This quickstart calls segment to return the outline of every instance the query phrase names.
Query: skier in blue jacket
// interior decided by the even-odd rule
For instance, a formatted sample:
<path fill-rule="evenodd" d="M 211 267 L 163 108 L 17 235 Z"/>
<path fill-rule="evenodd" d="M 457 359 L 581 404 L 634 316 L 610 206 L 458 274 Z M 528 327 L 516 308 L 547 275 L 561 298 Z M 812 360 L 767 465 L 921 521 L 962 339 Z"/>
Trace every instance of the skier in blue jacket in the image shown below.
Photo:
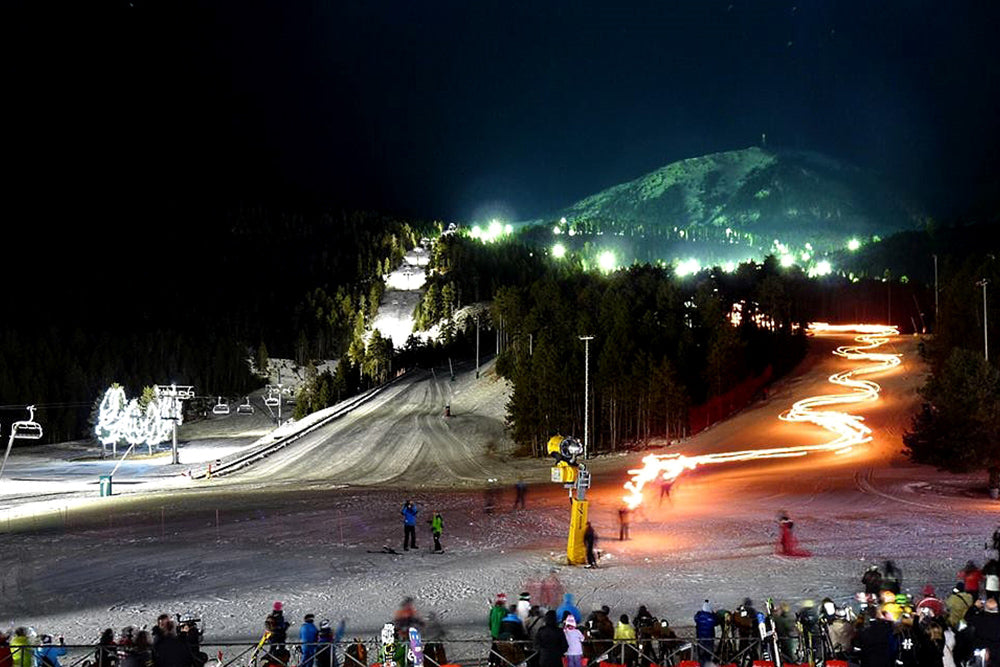
<path fill-rule="evenodd" d="M 403 506 L 401 512 L 404 523 L 404 540 L 403 545 L 404 551 L 411 549 L 409 548 L 417 549 L 416 538 L 416 519 L 418 510 L 412 501 L 407 500 Z"/>

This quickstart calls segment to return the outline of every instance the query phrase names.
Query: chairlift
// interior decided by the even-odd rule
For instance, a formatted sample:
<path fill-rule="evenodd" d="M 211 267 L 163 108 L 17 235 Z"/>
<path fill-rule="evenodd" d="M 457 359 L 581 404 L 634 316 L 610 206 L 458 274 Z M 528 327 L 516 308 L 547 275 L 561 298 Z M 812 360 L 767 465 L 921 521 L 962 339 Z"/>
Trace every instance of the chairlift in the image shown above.
<path fill-rule="evenodd" d="M 269 394 L 264 400 L 265 405 L 269 407 L 278 407 L 280 404 L 280 397 Z"/>
<path fill-rule="evenodd" d="M 239 405 L 236 410 L 237 414 L 246 415 L 252 415 L 255 411 L 254 407 L 250 403 L 249 396 L 245 396 L 245 403 Z"/>
<path fill-rule="evenodd" d="M 226 415 L 230 414 L 230 408 L 227 401 L 224 401 L 221 395 L 218 399 L 217 404 L 214 406 L 212 411 L 214 415 Z"/>
<path fill-rule="evenodd" d="M 34 440 L 41 439 L 43 435 L 43 430 L 41 425 L 34 420 L 35 405 L 31 405 L 27 407 L 29 414 L 29 419 L 21 421 L 13 422 L 11 429 L 11 439 L 21 439 Z"/>

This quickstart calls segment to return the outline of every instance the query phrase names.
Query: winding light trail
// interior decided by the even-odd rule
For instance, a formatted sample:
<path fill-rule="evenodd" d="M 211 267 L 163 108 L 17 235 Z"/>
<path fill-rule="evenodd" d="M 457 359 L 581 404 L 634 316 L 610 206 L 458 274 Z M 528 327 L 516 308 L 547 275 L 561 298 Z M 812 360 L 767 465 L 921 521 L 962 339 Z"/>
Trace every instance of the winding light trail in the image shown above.
<path fill-rule="evenodd" d="M 819 409 L 837 405 L 845 405 L 877 400 L 881 386 L 870 380 L 856 379 L 860 376 L 886 371 L 899 365 L 901 361 L 899 354 L 876 353 L 872 351 L 899 334 L 897 327 L 877 325 L 831 325 L 824 323 L 813 323 L 808 327 L 812 333 L 860 333 L 855 340 L 862 344 L 837 347 L 833 354 L 852 360 L 873 362 L 858 368 L 829 376 L 830 383 L 851 389 L 851 393 L 814 396 L 797 401 L 789 410 L 778 417 L 783 421 L 813 423 L 835 434 L 835 438 L 823 444 L 749 450 L 719 453 L 688 457 L 682 454 L 650 455 L 643 458 L 644 468 L 627 471 L 633 477 L 623 485 L 628 492 L 623 498 L 627 506 L 633 509 L 643 502 L 643 486 L 657 479 L 672 481 L 686 469 L 693 469 L 700 465 L 768 458 L 803 456 L 811 452 L 847 453 L 854 446 L 871 441 L 871 429 L 864 425 L 862 417 L 844 412 Z"/>

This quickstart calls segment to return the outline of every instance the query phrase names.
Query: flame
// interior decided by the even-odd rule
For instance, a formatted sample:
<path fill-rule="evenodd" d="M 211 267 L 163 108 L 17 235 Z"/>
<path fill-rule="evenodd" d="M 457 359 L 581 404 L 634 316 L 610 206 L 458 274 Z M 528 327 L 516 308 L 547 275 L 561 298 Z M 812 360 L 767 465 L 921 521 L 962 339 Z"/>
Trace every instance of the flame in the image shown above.
<path fill-rule="evenodd" d="M 880 325 L 831 325 L 824 323 L 811 323 L 808 330 L 813 333 L 860 333 L 855 340 L 862 344 L 839 346 L 832 354 L 854 361 L 873 362 L 858 368 L 833 374 L 827 380 L 832 383 L 850 389 L 851 393 L 814 396 L 797 401 L 790 409 L 779 416 L 782 421 L 813 423 L 835 434 L 835 438 L 823 444 L 759 449 L 691 456 L 676 453 L 664 455 L 648 455 L 642 459 L 644 467 L 628 471 L 632 478 L 623 484 L 628 494 L 622 497 L 627 506 L 633 509 L 643 502 L 643 486 L 658 479 L 669 481 L 676 479 L 684 470 L 692 470 L 700 465 L 759 459 L 801 456 L 814 452 L 848 453 L 854 446 L 871 441 L 871 429 L 864 425 L 862 417 L 844 412 L 819 409 L 837 405 L 846 405 L 877 400 L 881 389 L 877 383 L 857 377 L 892 369 L 901 363 L 900 355 L 871 352 L 899 334 L 897 327 Z"/>

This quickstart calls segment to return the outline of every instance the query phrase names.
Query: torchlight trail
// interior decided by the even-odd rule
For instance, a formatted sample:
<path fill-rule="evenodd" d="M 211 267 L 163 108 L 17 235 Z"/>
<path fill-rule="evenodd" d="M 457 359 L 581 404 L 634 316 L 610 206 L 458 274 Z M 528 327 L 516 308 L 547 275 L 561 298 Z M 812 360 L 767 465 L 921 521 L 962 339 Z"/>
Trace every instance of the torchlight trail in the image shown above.
<path fill-rule="evenodd" d="M 628 508 L 635 509 L 643 500 L 642 491 L 645 485 L 657 479 L 674 480 L 685 470 L 693 469 L 700 465 L 759 459 L 803 456 L 811 452 L 847 453 L 853 447 L 871 440 L 871 430 L 863 424 L 863 417 L 839 411 L 819 409 L 835 405 L 852 404 L 877 400 L 881 386 L 870 380 L 856 379 L 861 376 L 893 369 L 901 363 L 900 355 L 871 352 L 899 334 L 897 327 L 878 325 L 831 325 L 824 323 L 813 323 L 808 328 L 813 333 L 860 333 L 855 340 L 862 344 L 839 346 L 832 354 L 851 360 L 873 362 L 859 368 L 837 373 L 828 378 L 829 382 L 850 389 L 851 393 L 814 396 L 797 401 L 789 410 L 778 416 L 783 421 L 813 423 L 835 434 L 835 438 L 823 444 L 749 450 L 692 456 L 680 454 L 650 455 L 643 458 L 644 468 L 627 471 L 633 477 L 623 485 L 628 492 L 623 498 Z"/>

